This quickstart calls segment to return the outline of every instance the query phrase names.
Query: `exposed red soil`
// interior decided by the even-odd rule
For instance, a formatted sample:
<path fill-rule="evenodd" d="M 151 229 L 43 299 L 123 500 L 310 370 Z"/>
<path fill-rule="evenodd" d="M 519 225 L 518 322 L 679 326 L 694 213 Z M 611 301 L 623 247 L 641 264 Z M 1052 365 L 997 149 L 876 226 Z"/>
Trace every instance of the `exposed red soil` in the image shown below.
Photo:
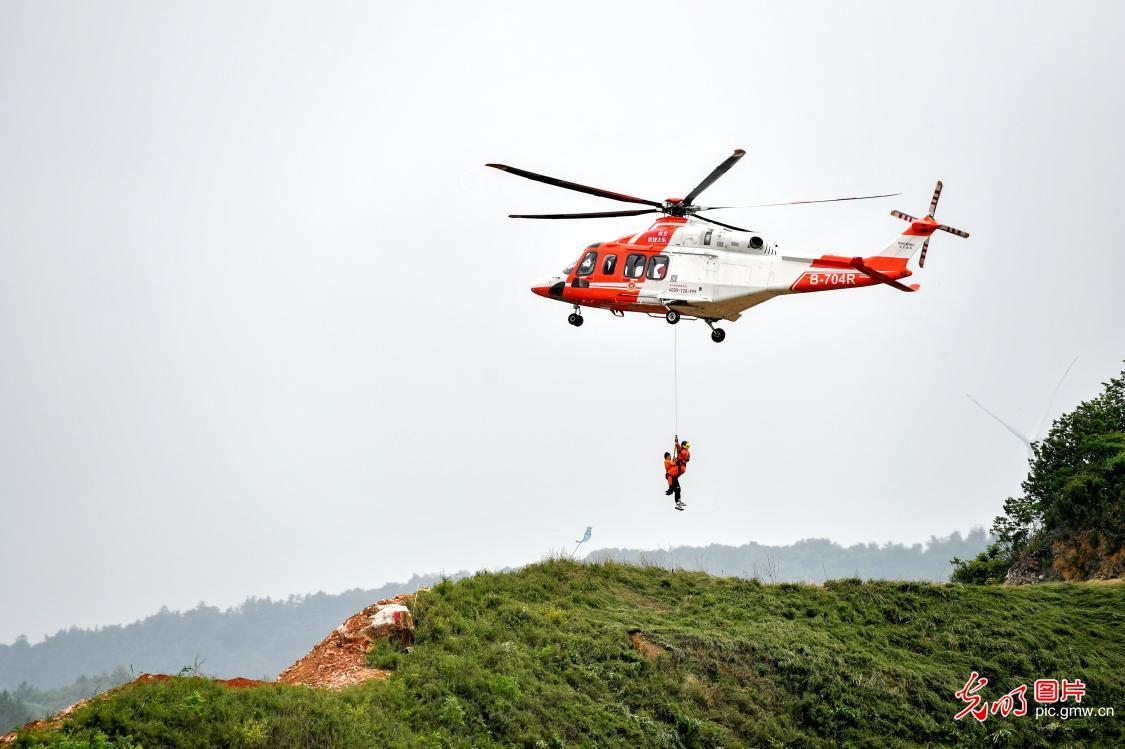
<path fill-rule="evenodd" d="M 661 646 L 644 639 L 639 631 L 633 631 L 630 635 L 631 646 L 638 651 L 647 657 L 652 658 L 660 657 L 666 650 Z"/>
<path fill-rule="evenodd" d="M 214 682 L 231 688 L 247 688 L 268 685 L 273 683 L 268 681 L 248 679 L 243 677 L 237 677 L 230 679 L 215 679 Z"/>
<path fill-rule="evenodd" d="M 278 683 L 294 685 L 304 685 L 339 689 L 374 679 L 387 679 L 390 675 L 389 671 L 368 667 L 366 663 L 366 653 L 376 636 L 393 634 L 399 627 L 383 626 L 378 633 L 372 627 L 372 616 L 386 606 L 396 604 L 401 605 L 412 598 L 413 594 L 401 594 L 391 599 L 384 599 L 354 615 L 334 630 L 305 656 L 279 674 Z"/>

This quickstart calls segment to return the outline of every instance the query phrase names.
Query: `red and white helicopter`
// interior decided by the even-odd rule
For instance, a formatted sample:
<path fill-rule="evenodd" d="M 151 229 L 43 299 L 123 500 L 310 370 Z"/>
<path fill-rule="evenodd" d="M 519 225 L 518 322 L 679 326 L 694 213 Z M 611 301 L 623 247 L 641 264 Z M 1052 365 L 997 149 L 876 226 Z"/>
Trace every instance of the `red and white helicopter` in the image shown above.
<path fill-rule="evenodd" d="M 967 238 L 969 233 L 937 222 L 934 217 L 943 184 L 938 180 L 927 214 L 922 219 L 894 210 L 891 215 L 909 222 L 908 228 L 873 257 L 783 255 L 759 233 L 697 215 L 701 211 L 829 202 L 887 197 L 899 193 L 741 206 L 699 206 L 693 201 L 726 172 L 746 153 L 738 148 L 685 197 L 659 202 L 574 183 L 500 164 L 485 165 L 532 180 L 617 201 L 640 204 L 647 208 L 603 212 L 535 215 L 513 214 L 510 218 L 577 219 L 662 214 L 649 229 L 612 241 L 589 244 L 575 263 L 550 280 L 532 287 L 535 294 L 574 306 L 568 322 L 579 327 L 583 322 L 581 307 L 604 308 L 621 317 L 628 311 L 662 316 L 672 325 L 684 317 L 704 320 L 711 329 L 712 341 L 723 342 L 726 332 L 714 324 L 721 320 L 736 321 L 745 310 L 780 295 L 885 285 L 910 293 L 920 288 L 899 281 L 913 274 L 906 266 L 910 258 L 920 250 L 919 267 L 924 265 L 930 237 L 937 229 Z"/>

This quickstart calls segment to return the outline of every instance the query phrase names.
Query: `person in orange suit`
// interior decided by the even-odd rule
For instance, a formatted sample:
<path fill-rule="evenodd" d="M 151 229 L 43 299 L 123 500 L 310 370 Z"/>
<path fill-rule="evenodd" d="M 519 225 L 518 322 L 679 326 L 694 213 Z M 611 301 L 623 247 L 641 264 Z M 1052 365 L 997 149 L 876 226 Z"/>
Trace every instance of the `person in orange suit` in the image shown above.
<path fill-rule="evenodd" d="M 668 482 L 668 488 L 666 495 L 675 495 L 675 509 L 683 511 L 684 507 L 681 497 L 681 488 L 679 482 L 679 477 L 681 470 L 677 460 L 672 457 L 671 453 L 665 451 L 664 456 L 665 475 Z"/>

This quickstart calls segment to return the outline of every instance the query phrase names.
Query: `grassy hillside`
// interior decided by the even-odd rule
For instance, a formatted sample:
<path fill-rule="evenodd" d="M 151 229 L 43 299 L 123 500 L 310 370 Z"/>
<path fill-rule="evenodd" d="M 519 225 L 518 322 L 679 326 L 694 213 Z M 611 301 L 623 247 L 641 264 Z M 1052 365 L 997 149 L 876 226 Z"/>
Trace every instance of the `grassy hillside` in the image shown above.
<path fill-rule="evenodd" d="M 953 696 L 975 669 L 991 680 L 982 695 L 990 701 L 1039 677 L 1081 678 L 1088 687 L 1082 706 L 1125 708 L 1125 586 L 1118 584 L 1062 584 L 1010 587 L 843 581 L 820 586 L 776 585 L 653 568 L 551 561 L 508 574 L 483 574 L 454 583 L 444 582 L 412 603 L 419 631 L 412 652 L 372 651 L 372 665 L 395 668 L 393 677 L 335 693 L 300 687 L 222 688 L 204 679 L 185 678 L 122 690 L 77 712 L 60 733 L 24 734 L 16 745 L 67 747 L 455 747 L 513 746 L 528 747 L 958 746 L 1121 746 L 1125 741 L 1124 717 L 1052 719 L 989 717 L 985 723 L 952 720 L 963 704 Z"/>

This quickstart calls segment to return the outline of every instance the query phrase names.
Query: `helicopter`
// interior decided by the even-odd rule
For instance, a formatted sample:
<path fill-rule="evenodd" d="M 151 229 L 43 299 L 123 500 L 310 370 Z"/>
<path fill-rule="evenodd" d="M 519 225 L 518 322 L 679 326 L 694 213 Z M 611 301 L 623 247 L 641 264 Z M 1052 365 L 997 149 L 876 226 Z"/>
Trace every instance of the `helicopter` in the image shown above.
<path fill-rule="evenodd" d="M 684 197 L 656 201 L 558 179 L 494 162 L 487 166 L 535 181 L 612 200 L 646 206 L 640 209 L 560 214 L 510 214 L 511 219 L 586 219 L 661 214 L 648 229 L 611 241 L 590 243 L 575 262 L 553 277 L 531 287 L 532 293 L 573 306 L 567 322 L 576 327 L 583 325 L 583 307 L 605 309 L 622 318 L 628 311 L 663 318 L 672 325 L 685 318 L 701 320 L 709 326 L 713 342 L 722 343 L 727 333 L 715 323 L 738 320 L 746 310 L 780 295 L 886 285 L 904 292 L 916 292 L 919 284 L 904 284 L 901 280 L 914 274 L 906 266 L 911 257 L 920 251 L 918 266 L 923 268 L 931 236 L 941 230 L 967 239 L 969 233 L 938 222 L 934 217 L 943 185 L 938 180 L 927 213 L 920 218 L 892 209 L 891 215 L 909 223 L 907 229 L 876 254 L 867 257 L 824 254 L 813 257 L 784 254 L 760 233 L 698 215 L 703 211 L 819 203 L 893 197 L 896 193 L 738 206 L 701 206 L 694 201 L 746 154 L 738 148 Z"/>

